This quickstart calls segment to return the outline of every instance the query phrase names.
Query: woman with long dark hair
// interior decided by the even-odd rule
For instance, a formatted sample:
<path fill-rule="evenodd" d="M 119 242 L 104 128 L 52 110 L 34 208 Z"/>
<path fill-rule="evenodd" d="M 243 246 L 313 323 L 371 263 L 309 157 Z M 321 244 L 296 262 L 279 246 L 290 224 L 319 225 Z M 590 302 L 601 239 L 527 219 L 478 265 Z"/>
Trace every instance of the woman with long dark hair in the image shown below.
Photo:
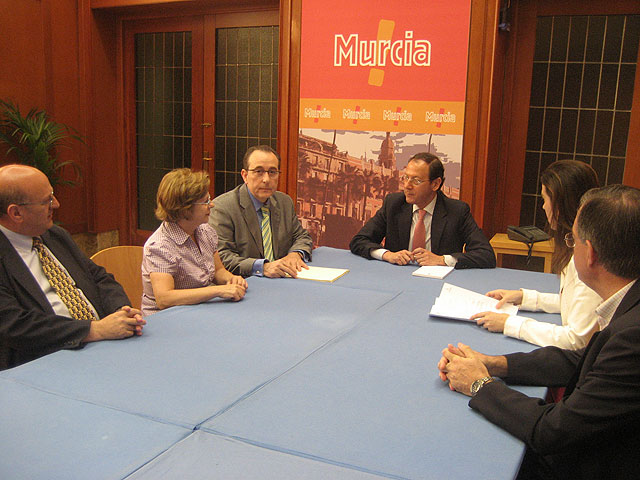
<path fill-rule="evenodd" d="M 486 294 L 498 300 L 497 308 L 508 302 L 521 306 L 519 310 L 540 311 L 561 314 L 562 325 L 537 321 L 527 317 L 490 312 L 481 312 L 470 317 L 480 325 L 492 332 L 502 332 L 506 335 L 542 346 L 552 345 L 567 349 L 578 349 L 585 346 L 595 331 L 599 329 L 595 308 L 602 302 L 601 298 L 578 278 L 573 259 L 573 241 L 570 233 L 578 210 L 581 197 L 589 189 L 598 187 L 598 176 L 591 166 L 583 162 L 572 160 L 561 160 L 550 165 L 541 175 L 541 194 L 544 201 L 543 206 L 554 243 L 554 252 L 552 258 L 552 271 L 560 276 L 560 294 L 541 293 L 534 290 L 506 290 L 500 289 L 491 291 Z"/>

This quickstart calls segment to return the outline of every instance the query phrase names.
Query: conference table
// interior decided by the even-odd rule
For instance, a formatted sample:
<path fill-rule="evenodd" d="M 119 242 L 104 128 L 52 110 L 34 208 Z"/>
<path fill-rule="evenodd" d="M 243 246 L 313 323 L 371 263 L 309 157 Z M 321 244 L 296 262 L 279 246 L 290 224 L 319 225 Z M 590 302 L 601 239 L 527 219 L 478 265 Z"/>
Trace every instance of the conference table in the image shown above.
<path fill-rule="evenodd" d="M 380 478 L 417 479 L 445 478 L 510 479 L 517 473 L 525 444 L 493 425 L 468 407 L 468 397 L 452 391 L 438 378 L 436 365 L 446 344 L 462 342 L 483 353 L 496 354 L 535 349 L 533 345 L 484 330 L 471 322 L 430 317 L 428 312 L 445 282 L 482 293 L 491 289 L 523 287 L 557 293 L 558 279 L 554 275 L 498 268 L 489 270 L 454 270 L 444 280 L 411 276 L 416 266 L 397 266 L 358 257 L 345 250 L 321 247 L 314 250 L 312 265 L 350 269 L 348 273 L 331 283 L 294 279 L 249 278 L 246 297 L 239 302 L 214 300 L 199 305 L 174 307 L 149 316 L 142 336 L 123 340 L 92 343 L 81 349 L 61 351 L 0 373 L 0 478 L 50 479 L 271 478 L 353 479 Z M 546 390 L 538 387 L 517 387 L 529 395 L 543 397 Z M 533 318 L 559 323 L 558 316 L 533 312 Z"/>

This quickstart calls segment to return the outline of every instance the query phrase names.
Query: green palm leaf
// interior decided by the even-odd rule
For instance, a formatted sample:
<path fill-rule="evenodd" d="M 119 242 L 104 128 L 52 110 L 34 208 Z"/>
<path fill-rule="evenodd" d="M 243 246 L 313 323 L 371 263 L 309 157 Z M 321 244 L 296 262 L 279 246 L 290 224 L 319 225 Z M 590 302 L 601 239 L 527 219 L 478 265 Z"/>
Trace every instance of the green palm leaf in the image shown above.
<path fill-rule="evenodd" d="M 72 127 L 50 120 L 46 112 L 42 110 L 32 109 L 24 116 L 20 112 L 19 107 L 8 101 L 0 100 L 0 109 L 2 109 L 2 116 L 0 120 L 0 141 L 8 145 L 7 156 L 15 156 L 20 163 L 32 166 L 42 171 L 49 179 L 52 186 L 58 184 L 75 185 L 81 177 L 80 167 L 75 162 L 69 161 L 59 162 L 56 157 L 56 151 L 60 148 L 71 148 L 71 140 L 76 140 L 84 143 L 83 139 Z M 67 180 L 62 177 L 62 171 L 69 166 L 74 172 L 75 180 Z"/>

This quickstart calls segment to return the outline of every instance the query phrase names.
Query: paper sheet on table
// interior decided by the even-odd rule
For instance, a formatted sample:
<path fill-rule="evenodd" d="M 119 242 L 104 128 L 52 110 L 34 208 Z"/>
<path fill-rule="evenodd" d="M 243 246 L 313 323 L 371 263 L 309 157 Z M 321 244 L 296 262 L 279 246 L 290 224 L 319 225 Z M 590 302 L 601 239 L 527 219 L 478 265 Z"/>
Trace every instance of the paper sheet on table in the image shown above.
<path fill-rule="evenodd" d="M 515 315 L 518 311 L 518 307 L 509 303 L 504 305 L 499 309 L 494 308 L 499 300 L 459 287 L 445 283 L 430 312 L 430 316 L 437 316 L 468 321 L 471 316 L 477 313 L 485 311 L 490 311 Z"/>
<path fill-rule="evenodd" d="M 413 272 L 412 273 L 413 276 L 418 276 L 432 278 L 442 279 L 452 271 L 455 267 L 445 266 L 441 266 L 422 266 Z"/>
<path fill-rule="evenodd" d="M 338 278 L 350 271 L 348 269 L 344 269 L 323 267 L 309 266 L 309 270 L 303 269 L 297 274 L 297 278 L 301 279 L 310 280 L 329 282 L 333 282 Z"/>

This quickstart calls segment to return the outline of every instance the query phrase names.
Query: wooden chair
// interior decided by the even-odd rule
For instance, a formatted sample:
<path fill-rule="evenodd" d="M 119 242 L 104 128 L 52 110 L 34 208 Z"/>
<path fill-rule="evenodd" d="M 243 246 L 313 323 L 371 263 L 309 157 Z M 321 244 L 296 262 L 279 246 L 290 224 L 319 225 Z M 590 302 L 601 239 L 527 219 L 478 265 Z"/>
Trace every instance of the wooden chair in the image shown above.
<path fill-rule="evenodd" d="M 121 284 L 125 291 L 131 302 L 131 306 L 139 309 L 141 304 L 142 289 L 141 265 L 143 254 L 143 246 L 115 246 L 100 251 L 94 254 L 91 258 L 95 263 L 105 268 L 109 273 L 113 274 L 116 280 Z"/>

